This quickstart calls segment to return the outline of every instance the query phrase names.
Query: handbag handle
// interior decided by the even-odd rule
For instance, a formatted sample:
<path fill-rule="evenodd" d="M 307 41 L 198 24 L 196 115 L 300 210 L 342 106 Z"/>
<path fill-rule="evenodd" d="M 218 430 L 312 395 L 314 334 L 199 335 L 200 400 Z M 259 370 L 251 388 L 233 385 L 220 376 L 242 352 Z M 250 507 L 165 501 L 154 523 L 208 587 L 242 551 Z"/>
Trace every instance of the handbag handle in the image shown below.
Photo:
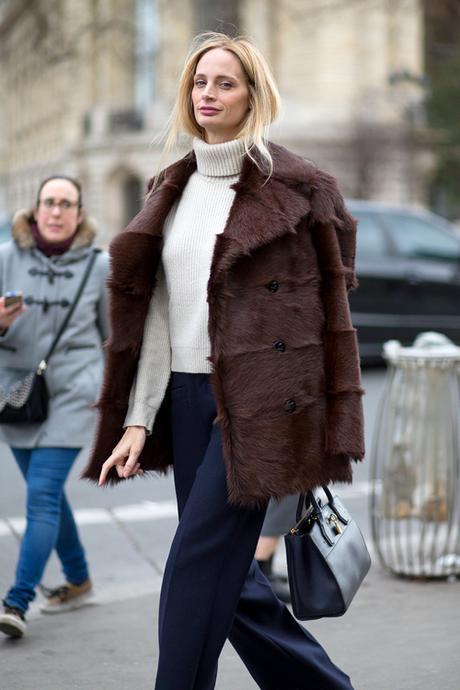
<path fill-rule="evenodd" d="M 302 514 L 304 506 L 308 512 L 310 505 L 313 509 L 313 511 L 317 517 L 321 514 L 321 510 L 313 491 L 309 490 L 306 494 L 300 494 L 296 512 L 296 521 L 299 522 L 302 518 Z M 326 495 L 329 504 L 341 522 L 346 525 L 349 521 L 341 512 L 337 506 L 330 490 L 327 486 L 323 485 L 322 488 Z"/>
<path fill-rule="evenodd" d="M 292 528 L 291 533 L 297 533 L 302 522 L 313 520 L 317 522 L 323 537 L 331 547 L 334 542 L 330 537 L 324 525 L 324 517 L 321 509 L 321 505 L 311 490 L 304 494 L 300 494 L 296 512 L 296 526 Z M 338 508 L 335 502 L 332 494 L 328 487 L 323 485 L 322 488 L 326 495 L 330 506 L 339 520 L 346 526 L 349 521 L 341 512 Z M 306 514 L 302 516 L 304 506 L 306 510 Z"/>
<path fill-rule="evenodd" d="M 46 355 L 39 364 L 36 371 L 37 375 L 41 375 L 47 370 L 48 362 L 64 332 L 76 308 L 87 282 L 97 256 L 102 250 L 98 248 L 94 248 L 83 275 L 73 302 L 70 307 L 68 312 L 57 333 Z"/>
<path fill-rule="evenodd" d="M 309 491 L 305 494 L 301 494 L 299 498 L 296 514 L 296 525 L 289 531 L 294 535 L 302 532 L 302 525 L 305 523 L 310 526 L 312 520 L 317 523 L 323 537 L 329 546 L 333 546 L 334 542 L 328 534 L 324 524 L 324 518 L 322 514 L 321 507 L 312 491 Z M 302 515 L 304 504 L 306 508 L 306 513 L 303 517 Z"/>

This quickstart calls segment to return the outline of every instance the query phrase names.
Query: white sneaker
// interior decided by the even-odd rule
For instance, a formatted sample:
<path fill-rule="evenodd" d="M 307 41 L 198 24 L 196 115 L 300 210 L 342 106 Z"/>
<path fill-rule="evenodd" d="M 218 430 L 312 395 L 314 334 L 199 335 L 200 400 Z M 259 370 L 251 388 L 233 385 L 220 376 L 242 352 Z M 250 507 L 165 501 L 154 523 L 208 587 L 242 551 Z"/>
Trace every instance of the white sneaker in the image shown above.
<path fill-rule="evenodd" d="M 5 606 L 3 614 L 0 615 L 0 631 L 6 635 L 13 638 L 18 638 L 22 637 L 26 630 L 27 626 L 24 613 L 18 609 L 14 607 Z"/>
<path fill-rule="evenodd" d="M 92 603 L 92 583 L 89 579 L 79 585 L 68 583 L 50 591 L 45 602 L 39 608 L 42 613 L 51 614 L 75 610 Z"/>

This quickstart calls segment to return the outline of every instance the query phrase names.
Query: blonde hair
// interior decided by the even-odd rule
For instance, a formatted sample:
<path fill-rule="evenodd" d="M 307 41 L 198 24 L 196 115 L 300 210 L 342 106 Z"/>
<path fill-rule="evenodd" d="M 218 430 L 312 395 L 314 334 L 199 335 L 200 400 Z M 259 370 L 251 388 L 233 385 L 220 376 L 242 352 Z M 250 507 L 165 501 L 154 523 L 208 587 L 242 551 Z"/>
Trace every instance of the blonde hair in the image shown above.
<path fill-rule="evenodd" d="M 197 65 L 204 54 L 210 50 L 220 48 L 230 51 L 239 59 L 247 80 L 250 110 L 236 137 L 243 140 L 246 153 L 259 167 L 266 167 L 270 176 L 273 168 L 272 158 L 266 144 L 266 132 L 268 127 L 278 114 L 279 106 L 279 93 L 270 69 L 264 57 L 249 39 L 241 36 L 231 37 L 223 33 L 205 32 L 195 37 L 185 61 L 179 84 L 175 105 L 163 137 L 165 141 L 164 152 L 170 152 L 176 145 L 182 131 L 205 141 L 205 130 L 197 124 L 194 114 L 191 93 Z M 254 158 L 254 150 L 260 155 Z"/>

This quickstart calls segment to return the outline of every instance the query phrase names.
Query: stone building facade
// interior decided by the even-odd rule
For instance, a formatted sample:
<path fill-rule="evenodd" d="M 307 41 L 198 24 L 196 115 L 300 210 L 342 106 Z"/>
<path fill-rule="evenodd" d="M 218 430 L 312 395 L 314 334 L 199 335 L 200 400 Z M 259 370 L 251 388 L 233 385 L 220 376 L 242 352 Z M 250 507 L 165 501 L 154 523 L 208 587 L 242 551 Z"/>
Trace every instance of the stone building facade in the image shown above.
<path fill-rule="evenodd" d="M 32 202 L 39 179 L 57 171 L 81 177 L 88 212 L 97 219 L 104 242 L 125 225 L 140 206 L 146 179 L 157 170 L 162 160 L 159 137 L 170 113 L 181 64 L 196 27 L 197 0 L 32 0 L 0 0 L 0 209 L 9 213 Z M 280 89 L 283 105 L 281 117 L 271 130 L 271 138 L 292 148 L 338 176 L 345 194 L 398 201 L 424 202 L 424 168 L 427 160 L 418 144 L 423 128 L 423 13 L 419 0 L 240 0 L 236 3 L 239 32 L 251 36 L 269 59 Z"/>

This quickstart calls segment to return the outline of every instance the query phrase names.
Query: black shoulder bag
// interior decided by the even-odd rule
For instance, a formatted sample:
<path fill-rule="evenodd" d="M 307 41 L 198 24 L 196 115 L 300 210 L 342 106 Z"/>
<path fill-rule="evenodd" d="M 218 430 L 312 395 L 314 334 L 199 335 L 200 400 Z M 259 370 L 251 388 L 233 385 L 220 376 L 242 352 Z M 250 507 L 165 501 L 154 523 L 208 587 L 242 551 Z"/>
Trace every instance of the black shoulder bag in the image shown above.
<path fill-rule="evenodd" d="M 311 491 L 300 497 L 297 509 L 296 524 L 285 537 L 288 574 L 294 616 L 300 620 L 342 615 L 346 611 L 370 568 L 371 562 L 364 539 L 356 523 L 337 496 L 333 496 L 328 487 L 322 486 L 327 498 L 325 503 Z"/>
<path fill-rule="evenodd" d="M 21 378 L 13 382 L 7 389 L 0 383 L 0 424 L 39 423 L 45 421 L 48 415 L 49 392 L 46 383 L 45 374 L 49 360 L 56 348 L 59 341 L 68 325 L 83 292 L 98 253 L 100 253 L 100 249 L 94 249 L 90 258 L 73 302 L 52 344 L 43 360 L 39 364 L 37 369 L 26 373 L 22 372 Z M 4 370 L 5 375 L 12 374 L 14 379 L 14 372 Z"/>

